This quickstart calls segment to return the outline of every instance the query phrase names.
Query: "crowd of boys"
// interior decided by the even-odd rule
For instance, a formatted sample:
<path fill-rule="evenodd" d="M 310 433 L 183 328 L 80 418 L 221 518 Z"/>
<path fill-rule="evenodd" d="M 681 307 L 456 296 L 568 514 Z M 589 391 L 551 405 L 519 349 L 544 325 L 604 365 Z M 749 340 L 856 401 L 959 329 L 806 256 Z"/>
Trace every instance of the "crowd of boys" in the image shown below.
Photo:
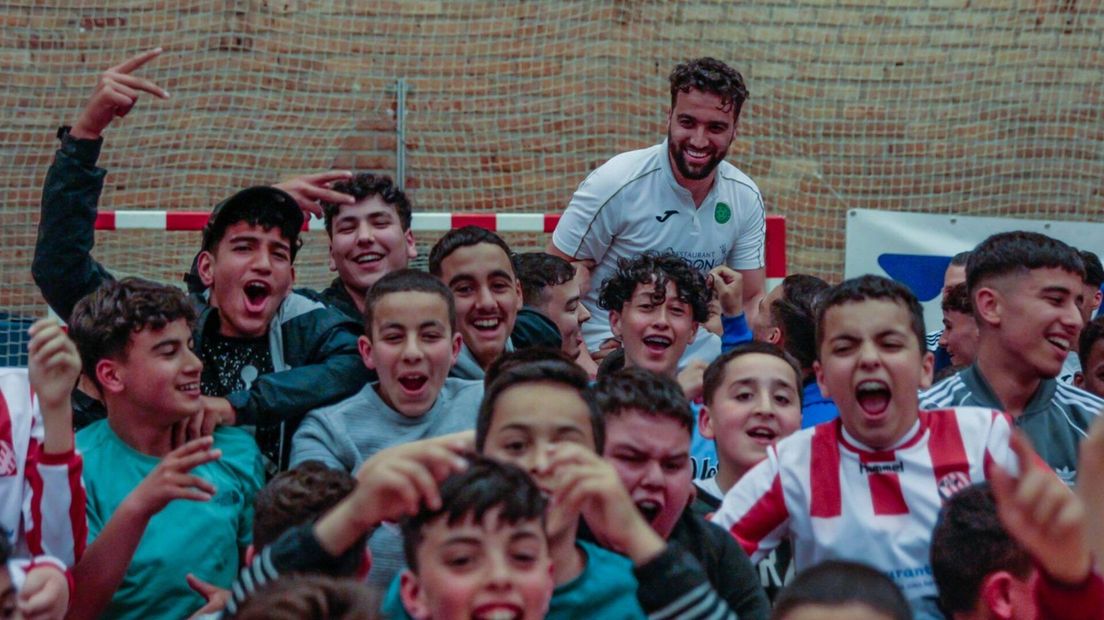
<path fill-rule="evenodd" d="M 188 291 L 136 278 L 116 279 L 92 257 L 95 218 L 107 171 L 97 166 L 103 131 L 144 97 L 170 95 L 134 72 L 161 53 L 158 48 L 105 71 L 78 121 L 57 133 L 61 144 L 46 177 L 32 275 L 67 330 L 49 318 L 32 326 L 28 368 L 0 371 L 0 557 L 0 617 L 53 618 L 741 618 L 1104 618 L 1104 425 L 1093 423 L 1104 403 L 1104 319 L 1094 319 L 1104 273 L 1096 256 L 1035 232 L 998 233 L 952 260 L 947 272 L 942 332 L 926 333 L 921 306 L 907 287 L 875 275 L 831 284 L 806 274 L 793 274 L 767 292 L 763 272 L 764 205 L 755 183 L 725 160 L 747 92 L 740 73 L 711 58 L 689 61 L 672 71 L 668 137 L 661 145 L 616 156 L 582 181 L 545 253 L 516 253 L 495 233 L 472 226 L 449 231 L 430 249 L 427 272 L 409 268 L 416 255 L 410 201 L 387 175 L 328 172 L 241 190 L 215 206 L 187 277 Z M 323 291 L 294 289 L 294 262 L 309 215 L 324 217 L 335 281 Z"/>

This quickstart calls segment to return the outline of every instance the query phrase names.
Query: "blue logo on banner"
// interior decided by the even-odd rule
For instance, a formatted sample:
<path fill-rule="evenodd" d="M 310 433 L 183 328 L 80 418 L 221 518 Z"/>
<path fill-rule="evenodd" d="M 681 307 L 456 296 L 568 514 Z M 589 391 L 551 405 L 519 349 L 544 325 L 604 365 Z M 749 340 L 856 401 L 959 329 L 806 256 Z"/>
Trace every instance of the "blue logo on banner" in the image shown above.
<path fill-rule="evenodd" d="M 949 256 L 916 255 L 910 254 L 891 254 L 887 253 L 879 256 L 877 260 L 879 266 L 892 278 L 908 286 L 921 302 L 925 302 L 935 299 L 940 296 L 942 290 L 944 274 L 951 260 Z"/>

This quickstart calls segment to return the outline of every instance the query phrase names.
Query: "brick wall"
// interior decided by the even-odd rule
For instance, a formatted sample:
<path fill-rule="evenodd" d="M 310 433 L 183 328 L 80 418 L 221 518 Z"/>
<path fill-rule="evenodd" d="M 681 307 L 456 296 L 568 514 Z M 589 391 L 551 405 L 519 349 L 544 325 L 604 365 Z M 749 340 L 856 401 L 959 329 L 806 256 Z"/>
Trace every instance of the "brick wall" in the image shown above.
<path fill-rule="evenodd" d="M 53 128 L 74 121 L 100 70 L 140 50 L 161 44 L 168 52 L 141 72 L 174 94 L 169 102 L 146 100 L 109 132 L 101 164 L 111 170 L 102 204 L 109 208 L 206 208 L 237 187 L 331 166 L 394 171 L 396 142 L 396 78 L 405 78 L 410 88 L 406 109 L 407 185 L 419 210 L 559 211 L 586 173 L 615 153 L 656 143 L 664 131 L 667 74 L 676 61 L 709 53 L 743 70 L 752 94 L 730 159 L 760 183 L 770 211 L 790 217 L 790 269 L 836 278 L 842 267 L 844 213 L 851 207 L 1097 220 L 1104 204 L 1101 112 L 1104 95 L 1101 3 L 1070 0 L 860 0 L 655 1 L 297 0 L 179 1 L 35 0 L 0 5 L 1 139 L 5 219 L 0 235 L 0 309 L 28 315 L 44 311 L 28 275 L 41 182 L 54 150 Z M 124 272 L 175 280 L 198 242 L 195 234 L 106 233 L 100 236 L 97 257 Z M 325 282 L 324 235 L 314 234 L 299 264 L 301 283 Z M 536 248 L 544 239 L 532 236 L 515 240 Z"/>

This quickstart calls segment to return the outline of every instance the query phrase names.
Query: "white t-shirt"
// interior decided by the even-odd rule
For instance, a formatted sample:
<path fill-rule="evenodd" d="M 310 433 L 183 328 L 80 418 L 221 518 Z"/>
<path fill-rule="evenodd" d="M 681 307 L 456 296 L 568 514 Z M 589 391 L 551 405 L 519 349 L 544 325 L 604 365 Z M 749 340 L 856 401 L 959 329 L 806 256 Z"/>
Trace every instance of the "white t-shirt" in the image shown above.
<path fill-rule="evenodd" d="M 758 188 L 749 177 L 726 161 L 717 165 L 714 185 L 700 207 L 696 207 L 690 192 L 678 184 L 670 166 L 666 141 L 658 145 L 617 155 L 595 170 L 581 183 L 554 231 L 552 241 L 561 252 L 580 260 L 588 259 L 596 262 L 591 288 L 583 301 L 593 318 L 582 325 L 582 335 L 589 349 L 594 350 L 611 335 L 607 312 L 596 305 L 602 283 L 614 274 L 618 259 L 635 257 L 646 251 L 671 251 L 687 259 L 704 274 L 721 263 L 738 270 L 758 269 L 764 267 L 765 208 Z"/>

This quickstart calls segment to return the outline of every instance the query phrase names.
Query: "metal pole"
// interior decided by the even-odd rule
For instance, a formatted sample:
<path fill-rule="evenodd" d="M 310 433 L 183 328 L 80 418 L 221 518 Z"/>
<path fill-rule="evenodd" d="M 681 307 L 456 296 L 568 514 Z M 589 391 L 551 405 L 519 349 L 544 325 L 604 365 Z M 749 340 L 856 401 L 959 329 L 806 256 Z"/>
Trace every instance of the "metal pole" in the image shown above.
<path fill-rule="evenodd" d="M 400 190 L 405 190 L 406 164 L 406 153 L 405 140 L 406 130 L 405 126 L 406 116 L 406 108 L 407 83 L 404 77 L 397 80 L 397 108 L 396 112 L 397 132 L 396 155 L 396 181 L 397 185 Z"/>

